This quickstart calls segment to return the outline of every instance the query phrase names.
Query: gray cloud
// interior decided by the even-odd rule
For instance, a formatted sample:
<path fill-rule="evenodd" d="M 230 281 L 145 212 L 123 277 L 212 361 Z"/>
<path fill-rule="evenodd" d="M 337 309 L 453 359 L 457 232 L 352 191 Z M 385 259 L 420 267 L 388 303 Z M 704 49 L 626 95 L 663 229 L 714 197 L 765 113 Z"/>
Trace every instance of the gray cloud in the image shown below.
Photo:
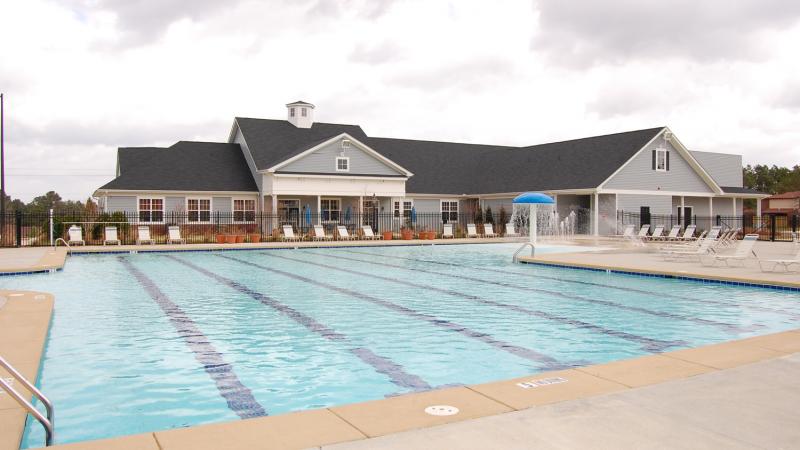
<path fill-rule="evenodd" d="M 395 44 L 389 41 L 385 41 L 377 45 L 370 45 L 360 44 L 355 47 L 347 59 L 352 62 L 370 64 L 380 64 L 396 60 L 402 55 L 401 49 Z"/>
<path fill-rule="evenodd" d="M 800 82 L 796 82 L 785 85 L 774 98 L 774 102 L 776 106 L 783 108 L 795 110 L 800 110 Z"/>
<path fill-rule="evenodd" d="M 654 60 L 667 57 L 678 57 L 699 60 L 741 59 L 756 60 L 766 53 L 766 49 L 760 48 L 757 34 L 762 31 L 782 29 L 797 23 L 800 16 L 800 2 L 793 0 L 687 0 L 663 1 L 619 0 L 576 2 L 553 0 L 538 0 L 533 7 L 539 11 L 540 30 L 531 42 L 531 49 L 545 53 L 553 60 L 568 66 L 585 67 L 600 62 L 622 63 L 632 59 L 645 59 Z"/>
<path fill-rule="evenodd" d="M 309 14 L 313 16 L 327 18 L 338 17 L 348 13 L 354 13 L 359 17 L 369 19 L 376 19 L 386 14 L 397 0 L 315 0 L 311 4 L 308 10 Z"/>
<path fill-rule="evenodd" d="M 512 76 L 515 69 L 513 62 L 505 59 L 488 57 L 480 58 L 432 68 L 419 67 L 408 71 L 395 74 L 388 78 L 389 82 L 395 86 L 411 88 L 422 90 L 437 90 L 456 87 L 464 89 L 475 89 L 508 77 Z"/>

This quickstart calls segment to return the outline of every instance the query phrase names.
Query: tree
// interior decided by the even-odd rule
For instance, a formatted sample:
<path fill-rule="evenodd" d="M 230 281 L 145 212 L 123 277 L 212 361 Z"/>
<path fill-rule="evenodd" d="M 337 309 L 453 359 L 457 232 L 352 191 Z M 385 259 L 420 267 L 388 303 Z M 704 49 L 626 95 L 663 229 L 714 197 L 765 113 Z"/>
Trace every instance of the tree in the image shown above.
<path fill-rule="evenodd" d="M 800 190 L 800 165 L 796 165 L 792 168 L 775 166 L 759 165 L 752 166 L 748 165 L 743 168 L 744 186 L 771 194 Z"/>

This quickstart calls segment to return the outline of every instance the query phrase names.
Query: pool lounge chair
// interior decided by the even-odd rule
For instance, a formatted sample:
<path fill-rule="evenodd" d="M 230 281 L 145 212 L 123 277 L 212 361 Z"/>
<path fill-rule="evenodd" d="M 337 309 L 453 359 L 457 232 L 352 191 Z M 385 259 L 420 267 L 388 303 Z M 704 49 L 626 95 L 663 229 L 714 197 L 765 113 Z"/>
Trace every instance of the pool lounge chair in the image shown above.
<path fill-rule="evenodd" d="M 68 245 L 85 245 L 85 242 L 82 236 L 82 228 L 76 225 L 72 225 L 68 230 Z"/>
<path fill-rule="evenodd" d="M 659 240 L 664 237 L 663 236 L 664 226 L 662 225 L 657 225 L 650 236 L 646 237 L 647 240 L 652 241 Z"/>
<path fill-rule="evenodd" d="M 324 228 L 322 225 L 314 225 L 313 228 L 313 239 L 316 240 L 332 240 L 333 236 L 325 233 Z"/>
<path fill-rule="evenodd" d="M 154 245 L 155 241 L 151 238 L 149 226 L 139 226 L 137 229 L 137 236 L 136 245 L 140 245 L 147 244 Z"/>
<path fill-rule="evenodd" d="M 473 223 L 471 224 L 467 224 L 467 237 L 470 238 L 478 238 L 479 236 L 476 229 L 476 225 Z"/>
<path fill-rule="evenodd" d="M 630 241 L 633 244 L 637 246 L 643 246 L 646 239 L 647 239 L 648 233 L 650 226 L 649 224 L 643 224 L 636 236 L 628 236 L 626 239 Z"/>
<path fill-rule="evenodd" d="M 623 230 L 623 233 L 613 236 L 612 237 L 622 238 L 625 239 L 629 238 L 633 236 L 635 226 L 632 224 L 626 224 Z"/>
<path fill-rule="evenodd" d="M 747 234 L 737 245 L 733 254 L 732 255 L 718 254 L 700 255 L 700 260 L 701 264 L 709 266 L 715 266 L 719 262 L 724 262 L 727 267 L 731 261 L 739 261 L 743 267 L 745 261 L 752 256 L 756 256 L 753 251 L 753 247 L 759 236 L 756 234 Z"/>
<path fill-rule="evenodd" d="M 497 237 L 493 229 L 493 225 L 489 223 L 485 224 L 484 225 L 484 237 Z"/>
<path fill-rule="evenodd" d="M 361 229 L 362 229 L 363 238 L 366 239 L 371 240 L 382 239 L 382 236 L 375 235 L 370 225 L 362 225 Z"/>
<path fill-rule="evenodd" d="M 683 235 L 678 238 L 677 240 L 682 241 L 687 241 L 696 240 L 694 236 L 695 231 L 696 229 L 696 225 L 688 225 L 684 231 Z"/>
<path fill-rule="evenodd" d="M 453 225 L 451 224 L 444 224 L 443 227 L 442 238 L 454 238 L 453 229 Z"/>
<path fill-rule="evenodd" d="M 346 227 L 343 225 L 338 225 L 336 228 L 339 240 L 351 240 L 356 238 L 355 236 L 351 236 L 348 231 Z"/>
<path fill-rule="evenodd" d="M 671 241 L 677 239 L 679 235 L 681 229 L 681 225 L 673 225 L 669 232 L 666 236 L 662 236 L 659 240 L 667 241 Z"/>
<path fill-rule="evenodd" d="M 790 267 L 795 267 L 800 271 L 800 245 L 797 246 L 797 251 L 794 256 L 794 259 L 763 259 L 756 257 L 762 272 L 777 272 L 779 267 L 782 267 L 785 272 L 790 272 Z"/>
<path fill-rule="evenodd" d="M 167 243 L 170 244 L 176 243 L 181 244 L 185 244 L 185 239 L 181 237 L 180 229 L 179 226 L 168 226 L 168 236 Z"/>
<path fill-rule="evenodd" d="M 695 257 L 699 258 L 703 255 L 709 254 L 716 239 L 712 238 L 704 238 L 698 241 L 698 245 L 694 245 L 684 249 L 671 249 L 662 251 L 661 253 L 665 260 L 674 260 L 684 258 L 691 258 Z"/>
<path fill-rule="evenodd" d="M 505 235 L 507 237 L 518 237 L 519 235 L 516 231 L 516 230 L 515 226 L 513 222 L 509 222 L 506 226 L 506 230 Z"/>
<path fill-rule="evenodd" d="M 300 237 L 296 236 L 294 233 L 293 226 L 288 224 L 282 226 L 283 234 L 281 237 L 283 241 L 299 241 Z"/>
<path fill-rule="evenodd" d="M 112 244 L 121 245 L 121 241 L 118 239 L 117 230 L 116 226 L 108 226 L 104 228 L 104 238 L 103 245 Z"/>

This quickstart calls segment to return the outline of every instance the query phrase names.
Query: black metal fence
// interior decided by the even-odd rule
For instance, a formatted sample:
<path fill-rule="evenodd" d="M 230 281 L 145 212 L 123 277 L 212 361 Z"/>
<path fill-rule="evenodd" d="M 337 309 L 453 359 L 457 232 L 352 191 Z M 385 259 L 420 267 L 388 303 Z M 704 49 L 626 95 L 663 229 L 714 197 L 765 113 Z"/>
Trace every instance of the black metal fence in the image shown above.
<path fill-rule="evenodd" d="M 105 227 L 116 227 L 118 237 L 123 244 L 134 244 L 138 238 L 137 226 L 147 226 L 151 236 L 156 243 L 166 243 L 168 238 L 168 226 L 179 226 L 181 236 L 188 243 L 207 243 L 222 242 L 232 236 L 238 236 L 239 241 L 251 242 L 280 240 L 283 225 L 291 225 L 296 235 L 303 237 L 311 236 L 313 225 L 322 225 L 326 234 L 337 236 L 336 228 L 340 225 L 345 226 L 351 236 L 361 236 L 361 225 L 369 225 L 375 234 L 390 233 L 395 240 L 410 232 L 413 237 L 420 237 L 420 232 L 433 232 L 437 237 L 441 236 L 445 222 L 452 224 L 455 237 L 465 237 L 467 224 L 476 223 L 478 233 L 483 233 L 483 224 L 494 223 L 494 232 L 502 235 L 505 231 L 505 224 L 511 220 L 511 214 L 494 213 L 490 217 L 484 214 L 420 213 L 399 216 L 383 213 L 366 214 L 338 212 L 318 214 L 279 214 L 244 212 L 231 213 L 215 212 L 202 213 L 168 212 L 151 217 L 142 217 L 136 213 L 117 212 L 112 214 L 100 213 L 70 212 L 66 211 L 50 213 L 7 213 L 0 218 L 0 247 L 39 246 L 51 245 L 58 238 L 68 239 L 68 229 L 72 226 L 78 226 L 87 245 L 102 245 L 105 238 Z"/>
<path fill-rule="evenodd" d="M 713 226 L 721 226 L 726 229 L 741 229 L 741 235 L 748 234 L 758 234 L 760 240 L 779 241 L 792 241 L 800 228 L 800 215 L 783 215 L 771 214 L 759 216 L 751 215 L 728 216 L 722 215 L 710 216 L 700 216 L 696 215 L 686 216 L 650 214 L 644 214 L 618 211 L 617 216 L 618 233 L 622 232 L 622 226 L 632 224 L 638 228 L 645 224 L 650 224 L 651 228 L 658 225 L 663 225 L 666 233 L 673 225 L 680 225 L 684 228 L 691 224 L 697 226 L 698 233 L 709 229 Z"/>

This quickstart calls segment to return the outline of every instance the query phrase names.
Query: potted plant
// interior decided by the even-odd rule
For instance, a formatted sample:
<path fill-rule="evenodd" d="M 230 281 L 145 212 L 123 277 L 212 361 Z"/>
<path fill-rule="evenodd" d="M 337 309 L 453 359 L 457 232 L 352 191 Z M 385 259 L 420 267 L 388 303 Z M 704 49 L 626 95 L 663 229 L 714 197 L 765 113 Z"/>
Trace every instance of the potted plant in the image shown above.
<path fill-rule="evenodd" d="M 243 234 L 237 234 L 236 237 L 236 243 L 244 243 L 245 241 L 245 237 L 247 237 Z"/>
<path fill-rule="evenodd" d="M 216 234 L 216 243 L 221 244 L 227 243 L 226 242 L 226 235 L 224 234 L 218 233 L 220 234 Z"/>
<path fill-rule="evenodd" d="M 232 234 L 227 234 L 229 235 L 225 235 L 225 241 L 227 244 L 231 244 L 236 243 L 236 235 Z"/>
<path fill-rule="evenodd" d="M 409 228 L 402 228 L 401 231 L 401 236 L 402 240 L 409 240 L 413 239 L 413 230 Z"/>
<path fill-rule="evenodd" d="M 254 233 L 256 232 L 248 234 L 248 238 L 249 242 L 253 243 L 257 243 L 261 241 L 261 237 L 260 233 Z"/>
<path fill-rule="evenodd" d="M 392 240 L 393 238 L 393 232 L 391 231 L 384 231 L 383 230 L 382 235 L 383 240 Z"/>

